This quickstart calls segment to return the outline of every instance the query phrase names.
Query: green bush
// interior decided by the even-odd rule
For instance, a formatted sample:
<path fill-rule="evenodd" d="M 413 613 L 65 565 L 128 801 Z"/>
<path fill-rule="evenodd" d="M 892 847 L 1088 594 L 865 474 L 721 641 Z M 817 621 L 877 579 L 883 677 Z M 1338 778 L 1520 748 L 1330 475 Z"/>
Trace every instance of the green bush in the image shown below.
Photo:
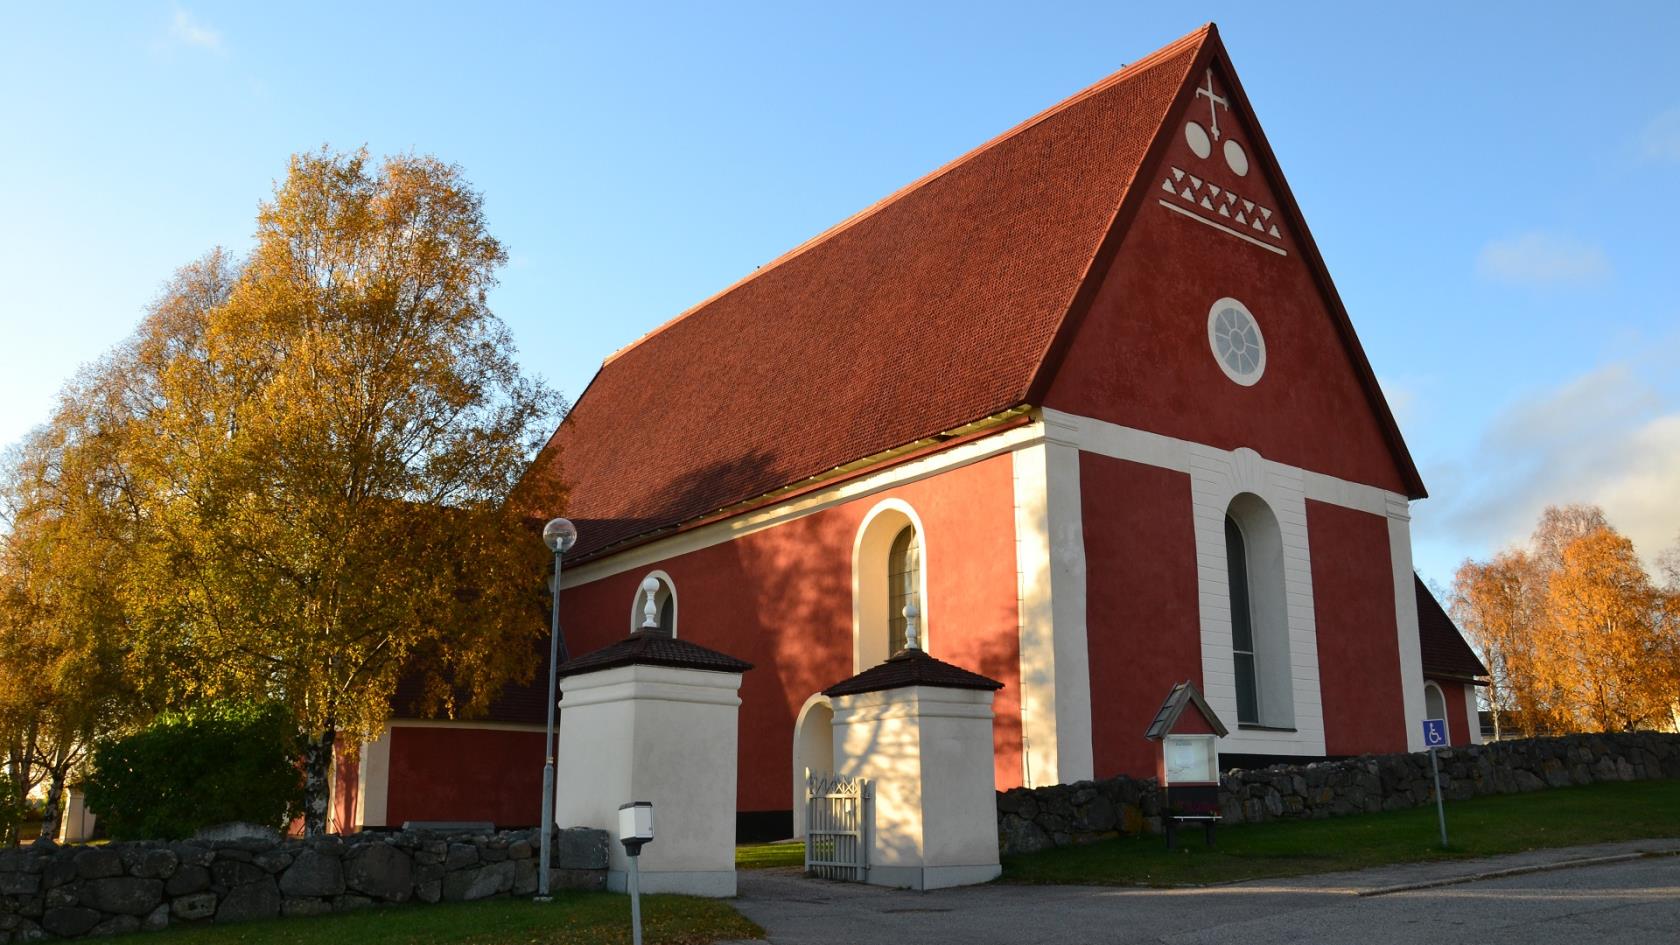
<path fill-rule="evenodd" d="M 284 707 L 270 704 L 219 703 L 178 713 L 166 713 L 138 733 L 96 744 L 86 786 L 87 804 L 113 839 L 182 839 L 203 827 L 238 820 L 282 829 L 301 809 L 302 792 L 299 745 L 294 722 Z"/>

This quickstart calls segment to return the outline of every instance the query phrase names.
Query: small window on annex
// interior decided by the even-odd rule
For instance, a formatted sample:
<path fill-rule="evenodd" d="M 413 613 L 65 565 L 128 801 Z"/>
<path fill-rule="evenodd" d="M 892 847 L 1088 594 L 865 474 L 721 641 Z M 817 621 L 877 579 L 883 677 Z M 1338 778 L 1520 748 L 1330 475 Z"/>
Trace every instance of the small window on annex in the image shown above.
<path fill-rule="evenodd" d="M 668 635 L 675 637 L 677 626 L 677 600 L 673 582 L 664 571 L 656 571 L 651 573 L 640 582 L 635 593 L 631 617 L 631 630 L 644 629 L 648 623 L 647 605 L 651 585 L 656 627 Z"/>
<path fill-rule="evenodd" d="M 1425 717 L 1429 719 L 1446 719 L 1446 705 L 1444 695 L 1438 685 L 1432 682 L 1427 682 L 1424 687 L 1425 703 Z"/>

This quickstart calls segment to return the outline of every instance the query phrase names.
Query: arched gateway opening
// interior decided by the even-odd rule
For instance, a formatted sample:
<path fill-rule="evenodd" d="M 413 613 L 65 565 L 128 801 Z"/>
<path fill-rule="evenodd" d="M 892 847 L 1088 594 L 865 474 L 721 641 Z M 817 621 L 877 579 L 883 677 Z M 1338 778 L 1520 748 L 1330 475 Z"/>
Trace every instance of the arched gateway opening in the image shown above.
<path fill-rule="evenodd" d="M 793 744 L 792 785 L 793 837 L 801 838 L 805 837 L 806 795 L 805 770 L 829 772 L 834 770 L 832 731 L 833 712 L 828 697 L 817 694 L 808 699 L 796 721 Z"/>

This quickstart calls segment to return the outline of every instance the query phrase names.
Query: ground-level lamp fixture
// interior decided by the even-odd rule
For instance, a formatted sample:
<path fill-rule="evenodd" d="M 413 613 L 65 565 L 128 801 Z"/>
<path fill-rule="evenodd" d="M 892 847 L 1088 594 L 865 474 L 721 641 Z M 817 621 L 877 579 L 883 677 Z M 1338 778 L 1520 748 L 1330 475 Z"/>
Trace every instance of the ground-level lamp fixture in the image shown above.
<path fill-rule="evenodd" d="M 550 902 L 550 867 L 554 828 L 555 740 L 557 696 L 557 669 L 567 652 L 559 630 L 559 605 L 563 554 L 573 547 L 577 539 L 577 528 L 566 518 L 555 518 L 545 524 L 541 537 L 553 556 L 553 572 L 550 649 L 548 671 L 547 722 L 545 740 L 545 762 L 543 776 L 540 856 L 537 899 Z"/>
<path fill-rule="evenodd" d="M 654 835 L 652 803 L 645 801 L 634 801 L 619 806 L 619 835 L 629 860 L 628 890 L 631 900 L 633 945 L 642 945 L 642 929 L 639 898 L 639 855 L 642 847 L 653 840 Z"/>

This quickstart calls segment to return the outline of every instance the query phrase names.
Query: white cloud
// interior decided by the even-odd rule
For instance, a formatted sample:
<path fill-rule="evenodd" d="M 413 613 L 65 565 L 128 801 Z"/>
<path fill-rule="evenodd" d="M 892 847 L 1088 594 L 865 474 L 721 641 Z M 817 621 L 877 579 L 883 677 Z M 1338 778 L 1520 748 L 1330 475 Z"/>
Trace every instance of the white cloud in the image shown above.
<path fill-rule="evenodd" d="M 186 10 L 177 6 L 174 11 L 169 33 L 172 40 L 182 45 L 203 48 L 219 54 L 225 52 L 222 36 L 220 32 L 198 21 Z"/>
<path fill-rule="evenodd" d="M 1482 277 L 1498 281 L 1530 285 L 1549 285 L 1595 281 L 1608 275 L 1610 270 L 1608 258 L 1598 247 L 1562 235 L 1540 231 L 1532 231 L 1491 241 L 1482 248 L 1477 258 L 1477 271 Z"/>
<path fill-rule="evenodd" d="M 1680 404 L 1669 402 L 1628 363 L 1608 364 L 1504 411 L 1489 426 L 1476 450 L 1459 466 L 1430 473 L 1436 484 L 1435 497 L 1419 507 L 1420 528 L 1431 542 L 1449 542 L 1479 556 L 1527 539 L 1545 505 L 1588 502 L 1602 506 L 1611 524 L 1631 538 L 1649 567 L 1680 533 L 1680 413 Z"/>
<path fill-rule="evenodd" d="M 1639 138 L 1640 155 L 1647 160 L 1660 161 L 1680 161 L 1680 108 L 1673 108 L 1659 114 L 1646 125 Z"/>

